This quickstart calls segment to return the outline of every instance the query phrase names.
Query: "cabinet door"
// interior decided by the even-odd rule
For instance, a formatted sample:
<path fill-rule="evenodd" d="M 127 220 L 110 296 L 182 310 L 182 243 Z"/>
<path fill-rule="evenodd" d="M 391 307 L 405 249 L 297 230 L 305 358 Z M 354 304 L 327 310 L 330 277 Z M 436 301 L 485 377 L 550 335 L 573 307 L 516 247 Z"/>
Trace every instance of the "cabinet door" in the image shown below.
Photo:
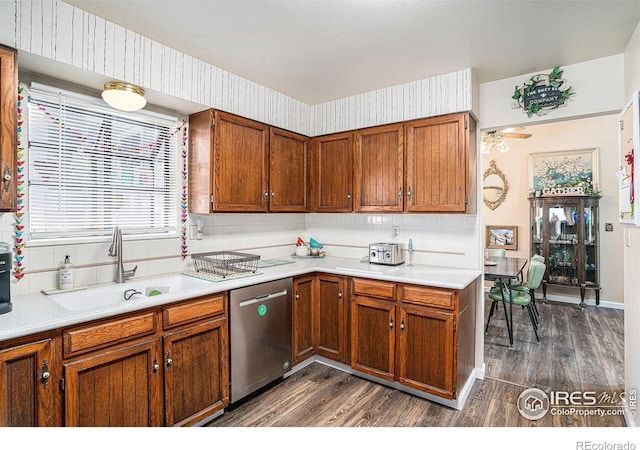
<path fill-rule="evenodd" d="M 55 398 L 59 376 L 53 377 L 52 372 L 56 366 L 52 349 L 52 339 L 47 339 L 10 348 L 0 351 L 0 426 L 28 427 L 47 426 L 57 426 L 57 411 Z"/>
<path fill-rule="evenodd" d="M 190 213 L 207 214 L 213 212 L 213 205 L 211 199 L 213 192 L 213 139 L 214 110 L 210 109 L 189 115 L 189 143 L 188 166 L 188 207 Z"/>
<path fill-rule="evenodd" d="M 16 190 L 15 186 L 16 174 L 17 122 L 17 96 L 18 80 L 17 51 L 0 45 L 0 179 L 2 183 L 0 187 L 0 211 L 14 211 L 16 207 Z"/>
<path fill-rule="evenodd" d="M 227 406 L 229 402 L 228 383 L 228 357 L 227 353 L 228 341 L 227 319 L 223 317 L 164 335 L 165 398 L 166 426 L 177 426 L 192 425 L 210 416 L 215 412 Z"/>
<path fill-rule="evenodd" d="M 312 139 L 312 170 L 313 174 L 312 187 L 312 212 L 352 212 L 352 201 L 353 165 L 352 161 L 353 155 L 353 133 L 340 133 Z"/>
<path fill-rule="evenodd" d="M 73 362 L 65 364 L 65 426 L 108 427 L 159 426 L 163 425 L 162 383 L 162 354 L 161 343 L 158 338 L 144 342 L 112 350 L 106 350 L 101 353 Z"/>
<path fill-rule="evenodd" d="M 469 190 L 469 162 L 467 156 L 467 114 L 455 114 L 445 116 L 413 121 L 405 124 L 406 142 L 406 204 L 405 209 L 409 212 L 466 212 Z"/>
<path fill-rule="evenodd" d="M 293 361 L 294 365 L 303 361 L 314 354 L 316 344 L 315 340 L 316 334 L 316 324 L 314 319 L 315 291 L 315 276 L 297 278 L 293 280 L 293 291 L 294 297 L 292 309 L 293 319 L 292 341 L 293 351 Z"/>
<path fill-rule="evenodd" d="M 351 368 L 388 380 L 394 380 L 395 332 L 395 301 L 383 300 L 360 296 L 353 296 L 351 300 Z"/>
<path fill-rule="evenodd" d="M 403 305 L 398 307 L 399 311 L 397 369 L 398 381 L 404 385 L 450 399 L 455 398 L 456 351 L 456 341 L 454 327 L 454 313 L 431 308 Z"/>
<path fill-rule="evenodd" d="M 276 212 L 309 212 L 309 141 L 306 137 L 293 133 L 275 128 L 270 128 L 269 161 L 269 181 L 270 187 L 269 210 Z"/>
<path fill-rule="evenodd" d="M 346 364 L 347 338 L 346 332 L 347 328 L 347 316 L 346 303 L 344 299 L 345 295 L 345 279 L 339 276 L 323 275 L 318 275 L 318 300 L 316 304 L 316 317 L 318 318 L 317 345 L 317 354 Z"/>
<path fill-rule="evenodd" d="M 268 176 L 267 167 L 268 161 L 269 127 L 263 124 L 229 114 L 215 111 L 213 164 L 214 176 L 214 210 L 221 211 L 268 211 Z"/>
<path fill-rule="evenodd" d="M 382 212 L 403 212 L 403 189 L 404 157 L 403 139 L 404 133 L 402 124 L 393 125 L 376 127 L 355 132 L 354 169 L 354 211 L 359 212 L 375 211 Z"/>

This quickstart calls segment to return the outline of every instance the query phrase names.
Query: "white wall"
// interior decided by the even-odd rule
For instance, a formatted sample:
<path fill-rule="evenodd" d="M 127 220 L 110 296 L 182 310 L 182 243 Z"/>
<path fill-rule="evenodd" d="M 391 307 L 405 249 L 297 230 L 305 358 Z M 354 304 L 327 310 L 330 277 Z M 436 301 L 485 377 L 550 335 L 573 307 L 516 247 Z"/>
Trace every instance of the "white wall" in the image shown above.
<path fill-rule="evenodd" d="M 479 128 L 486 130 L 521 125 L 529 125 L 559 120 L 619 112 L 624 105 L 625 98 L 624 91 L 624 55 L 621 54 L 562 67 L 564 71 L 563 76 L 576 94 L 569 98 L 567 105 L 551 111 L 544 115 L 533 115 L 529 118 L 521 108 L 512 108 L 512 98 L 515 86 L 521 86 L 533 73 L 481 84 L 479 96 L 480 108 L 480 119 Z M 549 73 L 552 69 L 547 70 L 539 73 Z"/>
<path fill-rule="evenodd" d="M 630 389 L 640 389 L 640 355 L 637 349 L 640 342 L 640 290 L 640 227 L 625 226 L 625 232 L 629 234 L 630 246 L 623 246 L 624 272 L 624 287 L 625 309 L 624 321 L 625 349 L 625 388 L 628 393 Z M 625 63 L 624 71 L 625 77 L 625 94 L 629 98 L 634 90 L 640 90 L 640 24 L 639 24 L 627 46 L 624 53 Z M 637 418 L 634 425 L 638 425 Z"/>
<path fill-rule="evenodd" d="M 500 206 L 493 210 L 484 205 L 484 220 L 487 225 L 518 225 L 518 250 L 507 252 L 511 255 L 528 259 L 530 255 L 530 239 L 528 190 L 529 186 L 529 155 L 535 153 L 592 148 L 599 147 L 599 188 L 601 192 L 599 223 L 601 303 L 623 303 L 623 289 L 622 262 L 620 258 L 622 251 L 622 227 L 617 222 L 617 189 L 618 185 L 616 176 L 618 139 L 617 130 L 617 114 L 564 121 L 540 125 L 528 126 L 522 131 L 533 135 L 527 139 L 505 139 L 511 150 L 503 153 L 493 151 L 488 155 L 482 155 L 483 173 L 489 166 L 491 160 L 495 160 L 497 166 L 506 176 L 510 186 L 506 199 Z M 555 286 L 549 286 L 547 293 L 550 300 L 558 296 L 579 302 L 579 289 L 572 289 Z M 587 290 L 587 304 L 595 304 L 595 295 L 593 290 Z M 604 223 L 613 223 L 613 232 L 605 232 Z"/>
<path fill-rule="evenodd" d="M 358 258 L 368 255 L 368 244 L 375 242 L 396 242 L 404 244 L 406 251 L 408 242 L 412 238 L 414 251 L 413 262 L 419 264 L 464 268 L 473 268 L 478 266 L 478 215 L 416 214 L 323 214 L 307 214 L 305 235 L 307 239 L 311 237 L 325 244 L 331 255 Z M 398 230 L 398 239 L 392 239 L 392 230 L 395 226 Z"/>
<path fill-rule="evenodd" d="M 34 1 L 0 1 L 0 42 L 20 49 L 19 66 L 99 90 L 103 82 L 115 78 L 134 83 L 146 88 L 150 100 L 172 103 L 175 98 L 195 111 L 213 107 L 307 135 L 315 135 L 472 109 L 472 72 L 468 69 L 375 91 L 311 107 L 270 89 L 237 76 L 59 1 L 51 0 Z M 410 230 L 415 243 L 416 261 L 423 255 L 436 264 L 478 268 L 478 259 L 476 218 L 420 215 L 380 219 L 378 215 L 348 215 L 326 218 L 327 224 L 349 222 L 348 233 L 359 236 L 361 245 L 390 236 L 392 222 Z M 301 214 L 216 214 L 204 216 L 205 237 L 202 241 L 188 240 L 189 253 L 230 249 L 249 249 L 266 257 L 292 254 L 297 235 L 312 234 L 322 241 L 337 244 L 330 251 L 342 254 L 348 238 L 333 239 L 317 230 L 318 221 Z M 76 283 L 89 285 L 114 280 L 113 258 L 107 256 L 109 238 L 76 242 L 28 243 L 24 253 L 25 278 L 12 282 L 12 293 L 16 295 L 54 287 L 57 267 L 68 253 L 76 266 Z M 138 263 L 138 276 L 182 270 L 190 263 L 180 258 L 180 238 L 175 236 L 163 239 L 130 239 L 125 241 L 123 254 L 128 267 Z M 0 221 L 0 235 L 5 242 L 14 242 L 13 214 L 3 214 Z M 189 226 L 196 220 L 191 216 Z"/>

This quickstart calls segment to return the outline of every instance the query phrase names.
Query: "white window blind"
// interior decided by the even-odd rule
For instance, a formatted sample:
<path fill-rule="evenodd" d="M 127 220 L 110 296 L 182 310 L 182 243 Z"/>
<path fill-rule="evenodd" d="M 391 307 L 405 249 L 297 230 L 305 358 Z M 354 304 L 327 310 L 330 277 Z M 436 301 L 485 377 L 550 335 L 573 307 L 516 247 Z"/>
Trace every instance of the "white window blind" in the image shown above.
<path fill-rule="evenodd" d="M 114 110 L 98 99 L 32 84 L 30 91 L 28 133 L 29 228 L 31 239 L 110 235 L 115 226 L 120 226 L 124 234 L 172 233 L 176 231 L 178 213 L 177 209 L 176 162 L 178 136 L 176 119 L 144 111 L 128 113 Z"/>

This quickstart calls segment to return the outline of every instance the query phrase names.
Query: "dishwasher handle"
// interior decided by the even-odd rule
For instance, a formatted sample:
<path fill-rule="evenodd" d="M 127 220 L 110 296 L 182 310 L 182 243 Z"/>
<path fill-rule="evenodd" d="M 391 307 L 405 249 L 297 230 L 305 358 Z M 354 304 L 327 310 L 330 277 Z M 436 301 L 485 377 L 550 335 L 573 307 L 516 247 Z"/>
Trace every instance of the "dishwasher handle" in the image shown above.
<path fill-rule="evenodd" d="M 249 305 L 281 297 L 286 296 L 288 293 L 287 289 L 284 290 L 259 296 L 239 302 L 239 307 L 249 306 Z"/>

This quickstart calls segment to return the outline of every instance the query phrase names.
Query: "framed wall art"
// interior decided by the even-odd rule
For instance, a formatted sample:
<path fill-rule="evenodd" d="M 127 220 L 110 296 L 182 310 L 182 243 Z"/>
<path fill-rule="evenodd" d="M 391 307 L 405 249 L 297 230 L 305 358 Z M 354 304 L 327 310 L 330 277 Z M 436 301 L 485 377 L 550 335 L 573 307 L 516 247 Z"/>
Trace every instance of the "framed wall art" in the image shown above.
<path fill-rule="evenodd" d="M 639 94 L 636 90 L 619 117 L 619 134 L 618 169 L 616 173 L 619 185 L 618 202 L 620 223 L 640 226 L 640 214 L 638 202 L 638 193 L 640 189 L 640 173 L 639 164 L 635 162 L 636 153 L 635 149 L 639 148 L 640 142 L 640 108 Z"/>
<path fill-rule="evenodd" d="M 517 226 L 507 225 L 486 225 L 486 248 L 494 249 L 517 250 L 518 244 L 518 239 Z"/>
<path fill-rule="evenodd" d="M 594 195 L 598 193 L 598 148 L 591 148 L 587 149 L 529 154 L 529 174 L 530 192 L 537 196 L 562 195 Z"/>

